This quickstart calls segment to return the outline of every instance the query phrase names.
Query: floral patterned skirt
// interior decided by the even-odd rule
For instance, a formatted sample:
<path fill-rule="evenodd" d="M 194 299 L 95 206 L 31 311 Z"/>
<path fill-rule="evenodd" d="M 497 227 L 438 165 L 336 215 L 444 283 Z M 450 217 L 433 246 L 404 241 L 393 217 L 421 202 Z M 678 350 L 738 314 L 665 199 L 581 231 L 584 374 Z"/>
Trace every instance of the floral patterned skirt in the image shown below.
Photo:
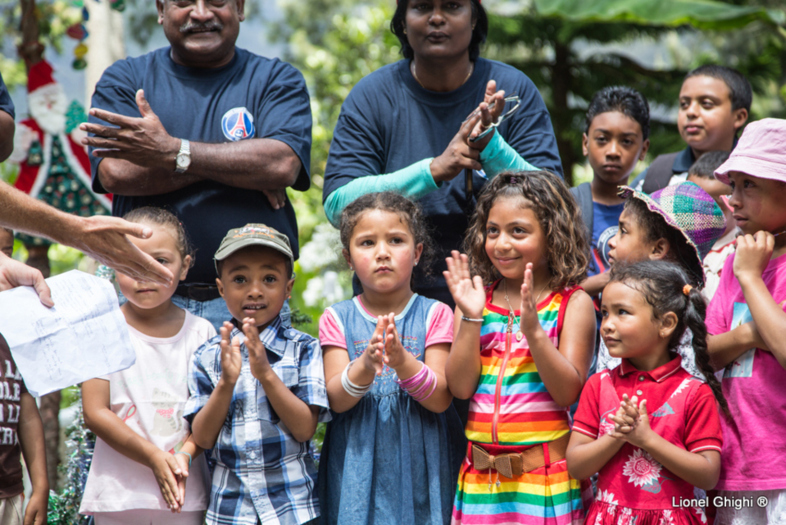
<path fill-rule="evenodd" d="M 699 508 L 638 509 L 634 509 L 603 501 L 596 500 L 590 507 L 584 525 L 707 525 L 707 519 L 703 509 Z"/>

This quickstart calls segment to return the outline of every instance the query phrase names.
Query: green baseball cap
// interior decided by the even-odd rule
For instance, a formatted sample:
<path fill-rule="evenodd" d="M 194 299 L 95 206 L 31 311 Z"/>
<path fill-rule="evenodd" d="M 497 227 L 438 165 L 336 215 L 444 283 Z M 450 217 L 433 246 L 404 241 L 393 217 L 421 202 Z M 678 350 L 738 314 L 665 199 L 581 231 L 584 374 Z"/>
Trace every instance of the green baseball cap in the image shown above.
<path fill-rule="evenodd" d="M 218 273 L 218 262 L 224 260 L 232 254 L 241 249 L 251 246 L 263 246 L 271 248 L 278 251 L 286 256 L 292 265 L 294 265 L 294 259 L 289 240 L 287 236 L 274 229 L 263 224 L 248 224 L 240 228 L 232 229 L 226 234 L 214 256 L 214 263 Z"/>

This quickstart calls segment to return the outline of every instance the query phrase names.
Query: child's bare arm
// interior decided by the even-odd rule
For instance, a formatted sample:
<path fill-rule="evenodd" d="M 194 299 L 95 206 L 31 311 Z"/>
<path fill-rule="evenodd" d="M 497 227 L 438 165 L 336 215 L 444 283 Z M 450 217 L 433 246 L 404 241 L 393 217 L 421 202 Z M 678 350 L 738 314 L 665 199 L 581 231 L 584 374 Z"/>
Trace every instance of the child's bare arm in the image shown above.
<path fill-rule="evenodd" d="M 623 440 L 616 439 L 608 433 L 598 438 L 594 438 L 574 430 L 571 435 L 566 454 L 566 462 L 569 473 L 573 478 L 581 480 L 588 478 L 597 472 L 611 460 L 624 444 Z"/>
<path fill-rule="evenodd" d="M 454 320 L 454 337 L 445 368 L 445 373 L 448 387 L 452 395 L 460 399 L 469 399 L 476 391 L 481 371 L 480 340 L 483 312 L 485 307 L 486 297 L 481 278 L 470 274 L 467 256 L 453 250 L 452 256 L 446 259 L 448 270 L 443 273 L 456 305 Z M 463 321 L 463 316 L 476 321 Z"/>
<path fill-rule="evenodd" d="M 775 301 L 762 278 L 762 273 L 769 262 L 774 248 L 774 235 L 764 231 L 759 231 L 754 236 L 748 235 L 738 237 L 733 269 L 742 289 L 747 304 L 756 327 L 767 348 L 775 357 L 783 368 L 786 368 L 786 313 Z"/>
<path fill-rule="evenodd" d="M 559 349 L 555 347 L 540 324 L 531 292 L 532 288 L 532 264 L 528 262 L 522 289 L 521 326 L 527 340 L 540 377 L 555 402 L 565 408 L 576 401 L 586 380 L 594 349 L 596 324 L 593 304 L 591 298 L 584 292 L 579 290 L 570 295 L 563 322 L 564 328 L 560 335 Z"/>
<path fill-rule="evenodd" d="M 110 382 L 102 379 L 93 379 L 82 383 L 83 408 L 85 423 L 88 428 L 115 450 L 127 457 L 151 469 L 155 475 L 164 498 L 170 508 L 179 509 L 176 475 L 180 474 L 179 466 L 173 455 L 158 448 L 128 427 L 110 408 Z"/>
<path fill-rule="evenodd" d="M 609 270 L 601 273 L 591 276 L 579 284 L 590 296 L 594 297 L 601 293 L 609 281 Z"/>
<path fill-rule="evenodd" d="M 46 462 L 43 425 L 35 400 L 29 393 L 22 393 L 20 400 L 20 412 L 17 430 L 19 440 L 32 485 L 33 491 L 25 513 L 25 524 L 43 525 L 47 520 L 47 513 L 49 490 Z"/>
<path fill-rule="evenodd" d="M 710 356 L 711 364 L 715 370 L 720 370 L 752 348 L 759 348 L 769 350 L 766 345 L 753 322 L 749 322 L 741 325 L 731 331 L 715 335 L 708 335 L 707 339 L 708 353 Z"/>
<path fill-rule="evenodd" d="M 245 343 L 249 353 L 249 361 L 252 375 L 261 383 L 272 408 L 297 441 L 304 442 L 312 438 L 316 430 L 319 408 L 308 405 L 294 394 L 281 380 L 272 368 L 268 360 L 265 347 L 260 340 L 258 330 L 251 318 L 243 320 L 243 331 L 246 337 Z"/>

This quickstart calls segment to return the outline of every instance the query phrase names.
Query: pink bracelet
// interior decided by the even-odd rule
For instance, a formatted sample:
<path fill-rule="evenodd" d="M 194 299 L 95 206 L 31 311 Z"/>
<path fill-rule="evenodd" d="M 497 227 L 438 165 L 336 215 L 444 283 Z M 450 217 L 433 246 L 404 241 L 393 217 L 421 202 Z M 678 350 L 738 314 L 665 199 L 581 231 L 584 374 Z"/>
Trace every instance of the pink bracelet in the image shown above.
<path fill-rule="evenodd" d="M 403 388 L 407 390 L 419 384 L 428 374 L 427 367 L 424 363 L 421 369 L 416 374 L 409 378 L 404 380 L 397 380 L 397 383 Z"/>
<path fill-rule="evenodd" d="M 397 383 L 408 392 L 413 399 L 419 402 L 425 401 L 433 394 L 436 389 L 438 381 L 435 373 L 424 363 L 420 371 L 410 378 L 403 380 L 397 380 Z"/>
<path fill-rule="evenodd" d="M 416 400 L 425 394 L 425 393 L 431 386 L 435 379 L 435 375 L 431 369 L 424 365 L 424 369 L 428 369 L 426 377 L 423 382 L 412 388 L 407 389 L 409 394 Z"/>

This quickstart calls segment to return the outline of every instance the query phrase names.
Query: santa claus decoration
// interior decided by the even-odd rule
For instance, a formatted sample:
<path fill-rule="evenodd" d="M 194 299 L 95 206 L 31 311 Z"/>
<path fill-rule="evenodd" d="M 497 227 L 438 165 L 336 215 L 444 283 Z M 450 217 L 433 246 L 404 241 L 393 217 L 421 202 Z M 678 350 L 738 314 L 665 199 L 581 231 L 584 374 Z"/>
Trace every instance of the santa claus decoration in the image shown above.
<path fill-rule="evenodd" d="M 20 171 L 14 187 L 65 212 L 85 216 L 109 214 L 111 210 L 111 195 L 96 194 L 92 191 L 88 153 L 81 143 L 84 133 L 78 126 L 87 120 L 84 108 L 75 101 L 69 105 L 62 85 L 54 82 L 52 66 L 44 59 L 30 67 L 28 75 L 28 106 L 30 118 L 17 123 L 14 152 L 9 160 L 20 163 Z M 47 252 L 50 242 L 45 239 L 19 234 L 29 253 L 28 264 L 48 273 L 49 267 Z"/>

